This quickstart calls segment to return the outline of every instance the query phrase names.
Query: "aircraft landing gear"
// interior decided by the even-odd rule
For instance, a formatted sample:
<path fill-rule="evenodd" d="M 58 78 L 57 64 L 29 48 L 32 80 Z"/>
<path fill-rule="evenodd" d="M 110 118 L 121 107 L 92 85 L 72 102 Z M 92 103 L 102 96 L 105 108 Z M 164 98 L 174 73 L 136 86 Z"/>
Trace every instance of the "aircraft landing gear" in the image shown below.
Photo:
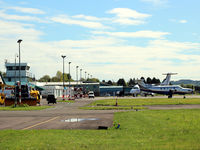
<path fill-rule="evenodd" d="M 172 95 L 169 95 L 168 98 L 172 98 Z"/>
<path fill-rule="evenodd" d="M 172 98 L 172 95 L 173 93 L 170 89 L 169 93 L 168 98 Z"/>

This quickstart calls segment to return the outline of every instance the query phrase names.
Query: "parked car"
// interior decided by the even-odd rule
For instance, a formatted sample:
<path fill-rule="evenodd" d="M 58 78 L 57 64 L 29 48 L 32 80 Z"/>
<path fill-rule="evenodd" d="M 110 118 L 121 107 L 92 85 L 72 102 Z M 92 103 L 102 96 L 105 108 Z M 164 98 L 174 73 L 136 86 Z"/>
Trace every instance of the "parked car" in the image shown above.
<path fill-rule="evenodd" d="M 94 98 L 95 96 L 93 91 L 89 91 L 88 96 L 90 98 Z"/>
<path fill-rule="evenodd" d="M 47 98 L 48 105 L 50 103 L 54 103 L 52 104 L 57 103 L 56 100 L 57 100 L 54 95 L 48 95 Z"/>

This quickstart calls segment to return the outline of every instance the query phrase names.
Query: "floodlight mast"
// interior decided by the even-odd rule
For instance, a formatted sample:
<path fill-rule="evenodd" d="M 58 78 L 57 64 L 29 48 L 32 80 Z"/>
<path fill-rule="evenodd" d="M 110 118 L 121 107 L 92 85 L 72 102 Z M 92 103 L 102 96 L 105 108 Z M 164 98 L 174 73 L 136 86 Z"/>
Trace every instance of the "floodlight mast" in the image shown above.
<path fill-rule="evenodd" d="M 20 38 L 17 42 L 19 45 L 19 102 L 21 105 L 21 57 L 20 48 L 20 44 L 22 41 Z"/>
<path fill-rule="evenodd" d="M 64 58 L 67 56 L 61 55 L 62 59 L 63 58 L 63 100 L 65 100 L 65 94 L 64 93 L 65 93 L 64 89 L 65 91 L 64 78 Z"/>

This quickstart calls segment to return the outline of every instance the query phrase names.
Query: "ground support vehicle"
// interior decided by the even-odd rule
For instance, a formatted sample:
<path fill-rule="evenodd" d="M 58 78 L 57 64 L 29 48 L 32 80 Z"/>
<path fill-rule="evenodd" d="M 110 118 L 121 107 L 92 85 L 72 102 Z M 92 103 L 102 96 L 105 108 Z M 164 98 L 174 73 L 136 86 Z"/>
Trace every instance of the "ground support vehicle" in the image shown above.
<path fill-rule="evenodd" d="M 47 98 L 48 105 L 50 103 L 54 103 L 52 104 L 57 103 L 56 100 L 57 100 L 54 95 L 48 95 Z"/>
<path fill-rule="evenodd" d="M 90 98 L 94 98 L 95 96 L 93 91 L 89 91 L 88 96 Z"/>

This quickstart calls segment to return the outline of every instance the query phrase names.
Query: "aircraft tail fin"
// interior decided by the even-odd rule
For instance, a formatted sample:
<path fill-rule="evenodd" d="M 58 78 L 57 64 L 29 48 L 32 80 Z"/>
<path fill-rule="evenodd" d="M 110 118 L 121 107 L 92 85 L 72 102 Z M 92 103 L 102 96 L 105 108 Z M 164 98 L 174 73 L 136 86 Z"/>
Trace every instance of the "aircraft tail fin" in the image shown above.
<path fill-rule="evenodd" d="M 138 83 L 139 87 L 145 87 L 145 85 L 144 80 L 137 80 L 137 85 Z"/>
<path fill-rule="evenodd" d="M 161 85 L 169 85 L 170 83 L 171 75 L 176 75 L 178 73 L 169 73 L 165 74 L 162 75 L 166 75 L 166 78 L 162 81 Z"/>

